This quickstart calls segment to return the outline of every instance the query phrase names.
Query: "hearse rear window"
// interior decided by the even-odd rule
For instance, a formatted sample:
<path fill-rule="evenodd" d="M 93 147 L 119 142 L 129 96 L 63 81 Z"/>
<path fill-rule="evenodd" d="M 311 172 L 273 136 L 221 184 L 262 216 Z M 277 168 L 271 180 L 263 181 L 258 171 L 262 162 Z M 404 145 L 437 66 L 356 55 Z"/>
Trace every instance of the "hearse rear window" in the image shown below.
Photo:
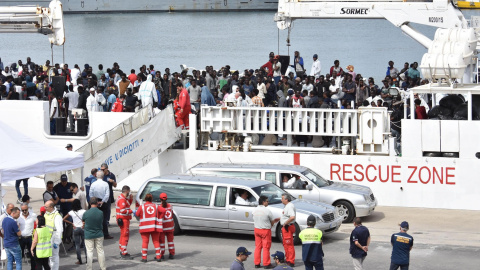
<path fill-rule="evenodd" d="M 168 197 L 168 203 L 174 203 L 196 205 L 201 205 L 210 206 L 210 200 L 213 188 L 212 186 L 176 183 L 153 182 L 149 182 L 146 186 L 142 193 L 140 197 L 143 200 L 148 193 L 152 194 L 154 202 L 160 202 L 159 197 L 161 193 L 166 193 Z"/>

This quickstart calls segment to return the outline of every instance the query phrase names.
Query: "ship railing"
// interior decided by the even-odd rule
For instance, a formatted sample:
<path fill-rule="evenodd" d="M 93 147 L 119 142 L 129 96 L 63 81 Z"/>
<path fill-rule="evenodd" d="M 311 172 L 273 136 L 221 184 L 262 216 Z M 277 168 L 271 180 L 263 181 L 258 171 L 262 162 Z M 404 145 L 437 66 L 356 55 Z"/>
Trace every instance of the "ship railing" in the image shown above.
<path fill-rule="evenodd" d="M 334 136 L 354 137 L 357 136 L 358 124 L 357 110 L 349 109 L 316 109 L 294 108 L 262 107 L 223 107 L 201 106 L 201 132 L 251 133 L 262 134 L 293 135 Z"/>
<path fill-rule="evenodd" d="M 200 116 L 201 120 L 200 131 L 208 133 L 229 133 L 245 135 L 258 134 L 273 134 L 281 136 L 287 135 L 287 147 L 291 146 L 288 142 L 288 138 L 292 135 L 323 136 L 337 137 L 337 148 L 346 140 L 360 154 L 376 154 L 389 155 L 390 127 L 390 117 L 386 107 L 379 108 L 361 107 L 357 109 L 318 109 L 296 108 L 258 107 L 223 107 L 202 105 Z M 274 149 L 284 149 L 282 146 Z"/>

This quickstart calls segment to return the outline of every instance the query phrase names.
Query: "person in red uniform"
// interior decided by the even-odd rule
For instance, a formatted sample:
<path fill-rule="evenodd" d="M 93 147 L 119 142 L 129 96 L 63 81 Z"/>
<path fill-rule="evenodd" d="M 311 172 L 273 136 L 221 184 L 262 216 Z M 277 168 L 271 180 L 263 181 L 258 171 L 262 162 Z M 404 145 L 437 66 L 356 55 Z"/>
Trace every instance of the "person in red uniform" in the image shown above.
<path fill-rule="evenodd" d="M 174 241 L 173 243 L 174 235 L 174 225 L 175 227 L 173 216 L 173 210 L 171 205 L 167 201 L 167 193 L 161 193 L 160 196 L 161 205 L 157 206 L 162 209 L 159 211 L 163 213 L 163 231 L 160 235 L 160 243 L 162 259 L 164 258 L 165 250 L 165 236 L 167 239 L 169 254 L 169 259 L 174 259 L 175 252 Z"/>
<path fill-rule="evenodd" d="M 152 202 L 154 197 L 150 193 L 145 196 L 145 203 L 139 207 L 135 214 L 136 216 L 140 218 L 139 231 L 141 235 L 142 239 L 142 257 L 141 262 L 147 263 L 147 258 L 149 239 L 151 235 L 152 241 L 155 247 L 156 261 L 161 263 L 161 257 L 159 239 L 159 233 L 157 230 L 157 205 Z"/>
<path fill-rule="evenodd" d="M 183 129 L 188 129 L 189 127 L 189 115 L 191 112 L 191 108 L 190 97 L 188 91 L 180 84 L 178 85 L 177 86 L 177 90 L 181 89 L 179 97 L 179 105 L 180 109 L 177 116 L 177 121 L 179 125 Z"/>
<path fill-rule="evenodd" d="M 126 97 L 126 95 L 122 95 L 118 98 L 117 98 L 116 102 L 113 104 L 111 112 L 123 112 L 124 108 L 123 103 Z"/>
<path fill-rule="evenodd" d="M 116 203 L 116 212 L 117 222 L 121 230 L 120 233 L 119 245 L 120 253 L 122 259 L 133 259 L 127 251 L 127 247 L 129 239 L 129 230 L 130 220 L 132 219 L 132 215 L 133 211 L 130 207 L 133 200 L 133 198 L 130 192 L 130 187 L 126 185 L 122 187 L 122 193 L 118 197 Z"/>

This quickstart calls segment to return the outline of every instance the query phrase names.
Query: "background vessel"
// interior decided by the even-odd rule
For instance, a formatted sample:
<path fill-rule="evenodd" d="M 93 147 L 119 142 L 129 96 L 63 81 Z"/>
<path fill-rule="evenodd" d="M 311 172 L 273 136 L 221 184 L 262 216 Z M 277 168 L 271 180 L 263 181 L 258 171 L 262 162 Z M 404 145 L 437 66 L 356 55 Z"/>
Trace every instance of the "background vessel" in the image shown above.
<path fill-rule="evenodd" d="M 148 12 L 171 11 L 240 11 L 277 10 L 278 0 L 104 0 L 100 1 L 94 0 L 62 0 L 64 13 L 94 13 L 117 12 Z M 0 2 L 0 6 L 38 5 L 43 6 L 48 6 L 50 0 L 40 0 L 36 1 L 20 0 L 14 1 L 9 0 Z"/>

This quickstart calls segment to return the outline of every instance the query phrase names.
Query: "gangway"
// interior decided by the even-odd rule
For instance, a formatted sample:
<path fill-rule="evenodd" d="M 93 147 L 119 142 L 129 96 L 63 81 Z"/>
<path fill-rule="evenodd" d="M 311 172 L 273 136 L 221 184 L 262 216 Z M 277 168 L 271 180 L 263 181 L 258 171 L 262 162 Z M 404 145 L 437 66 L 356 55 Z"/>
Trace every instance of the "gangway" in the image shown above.
<path fill-rule="evenodd" d="M 356 154 L 374 154 L 389 155 L 390 125 L 390 119 L 386 108 L 333 109 L 282 108 L 272 107 L 230 107 L 208 106 L 202 105 L 200 119 L 201 124 L 200 131 L 210 134 L 215 132 L 219 133 L 234 134 L 248 137 L 253 134 L 264 134 L 287 135 L 287 147 L 271 146 L 260 148 L 266 150 L 299 150 L 291 146 L 291 135 L 324 136 L 334 136 L 341 142 L 341 138 L 348 139 L 352 145 L 356 141 Z M 317 152 L 323 150 L 318 148 L 308 147 L 301 147 L 302 151 L 312 151 Z M 260 150 L 259 146 L 242 145 L 244 152 L 256 148 Z M 224 142 L 210 141 L 209 145 L 221 146 Z M 210 150 L 217 150 L 221 147 L 209 147 Z M 330 152 L 332 149 L 322 149 Z"/>
<path fill-rule="evenodd" d="M 148 164 L 150 161 L 159 155 L 180 139 L 180 129 L 177 129 L 174 118 L 173 107 L 169 105 L 150 119 L 149 114 L 152 110 L 151 106 L 143 108 L 123 122 L 80 147 L 76 151 L 84 153 L 85 163 L 83 174 L 74 172 L 69 178 L 83 185 L 83 177 L 88 176 L 92 168 L 97 168 L 103 163 L 108 164 L 110 170 L 114 172 L 118 179 L 124 179 L 129 175 Z M 59 179 L 59 175 L 49 175 L 44 179 Z"/>

